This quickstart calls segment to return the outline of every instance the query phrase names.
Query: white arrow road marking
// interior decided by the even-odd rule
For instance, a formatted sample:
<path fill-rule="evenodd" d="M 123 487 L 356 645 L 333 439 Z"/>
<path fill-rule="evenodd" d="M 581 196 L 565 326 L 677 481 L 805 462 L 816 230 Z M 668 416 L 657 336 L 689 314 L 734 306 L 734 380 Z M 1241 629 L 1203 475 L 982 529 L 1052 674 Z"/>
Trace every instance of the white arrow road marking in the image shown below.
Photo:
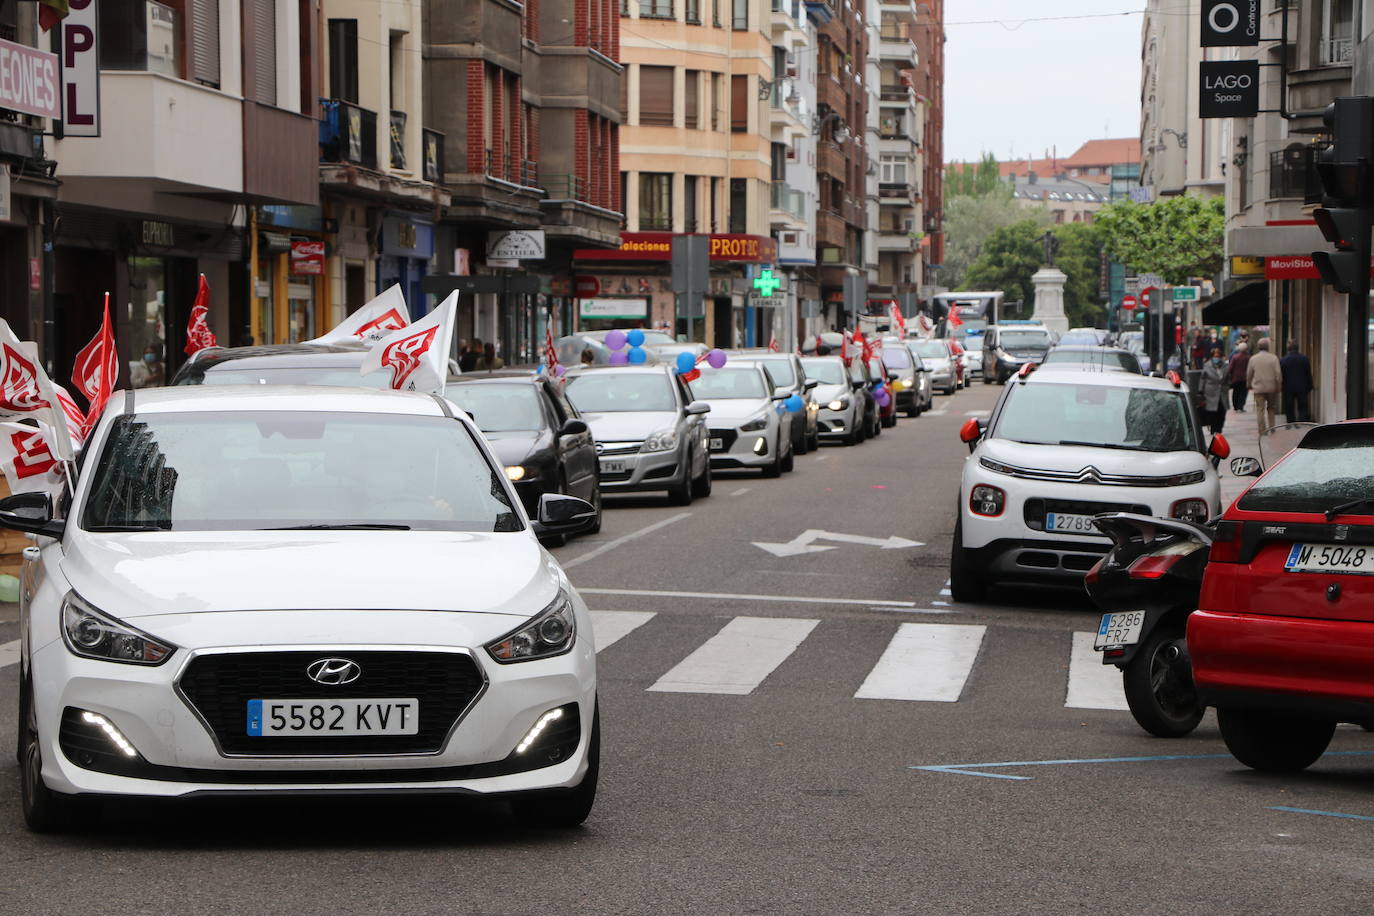
<path fill-rule="evenodd" d="M 18 663 L 20 659 L 20 640 L 15 640 L 0 645 L 0 668 Z"/>
<path fill-rule="evenodd" d="M 736 617 L 650 687 L 648 691 L 743 695 L 750 694 L 770 673 L 789 657 L 820 621 L 812 619 Z"/>
<path fill-rule="evenodd" d="M 958 701 L 977 657 L 986 629 L 983 625 L 902 624 L 856 694 L 856 698 L 951 702 Z"/>
<path fill-rule="evenodd" d="M 598 653 L 626 636 L 656 616 L 654 612 L 618 611 L 591 611 L 590 615 L 592 619 L 594 643 Z"/>
<path fill-rule="evenodd" d="M 818 540 L 827 540 L 886 549 L 899 549 L 925 546 L 924 543 L 895 536 L 884 538 L 878 538 L 808 529 L 791 541 L 783 543 L 771 542 L 751 542 L 756 546 L 778 557 L 784 557 L 825 551 L 835 549 L 831 546 L 817 546 L 812 543 Z"/>
<path fill-rule="evenodd" d="M 1124 695 L 1121 672 L 1114 666 L 1102 664 L 1102 654 L 1092 649 L 1096 634 L 1092 632 L 1074 632 L 1073 638 L 1065 706 L 1071 708 L 1125 710 L 1129 708 Z"/>

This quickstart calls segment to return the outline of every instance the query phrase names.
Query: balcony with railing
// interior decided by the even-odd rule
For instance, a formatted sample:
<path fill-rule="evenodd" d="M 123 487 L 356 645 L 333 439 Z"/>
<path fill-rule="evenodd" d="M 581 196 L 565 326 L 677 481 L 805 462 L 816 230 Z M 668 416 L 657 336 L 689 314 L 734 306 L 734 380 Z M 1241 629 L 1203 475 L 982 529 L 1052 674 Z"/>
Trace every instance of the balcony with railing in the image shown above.
<path fill-rule="evenodd" d="M 485 152 L 485 174 L 489 177 L 519 185 L 526 188 L 539 189 L 538 163 L 511 155 L 507 152 L 500 152 L 488 148 Z"/>
<path fill-rule="evenodd" d="M 896 84 L 883 84 L 880 88 L 880 99 L 884 102 L 899 102 L 913 104 L 915 99 L 914 91 L 908 81 Z"/>
<path fill-rule="evenodd" d="M 898 62 L 913 68 L 919 64 L 919 58 L 915 44 L 908 35 L 905 26 L 894 24 L 884 24 L 880 30 L 879 55 L 882 60 Z"/>
<path fill-rule="evenodd" d="M 805 193 L 789 186 L 786 181 L 773 181 L 771 184 L 770 207 L 774 215 L 773 223 L 792 221 L 803 225 L 807 222 Z"/>
<path fill-rule="evenodd" d="M 1334 37 L 1321 40 L 1319 48 L 1319 63 L 1324 66 L 1333 66 L 1348 65 L 1352 62 L 1353 40 L 1349 37 Z"/>
<path fill-rule="evenodd" d="M 371 169 L 377 169 L 376 142 L 376 113 L 349 102 L 336 99 L 321 100 L 322 114 L 319 135 L 320 163 L 349 163 Z"/>
<path fill-rule="evenodd" d="M 848 161 L 840 147 L 831 142 L 823 141 L 817 144 L 817 171 L 822 173 L 841 178 L 847 177 L 849 166 Z"/>
<path fill-rule="evenodd" d="M 879 204 L 885 206 L 910 207 L 914 206 L 915 200 L 915 190 L 913 185 L 908 179 L 879 181 Z"/>

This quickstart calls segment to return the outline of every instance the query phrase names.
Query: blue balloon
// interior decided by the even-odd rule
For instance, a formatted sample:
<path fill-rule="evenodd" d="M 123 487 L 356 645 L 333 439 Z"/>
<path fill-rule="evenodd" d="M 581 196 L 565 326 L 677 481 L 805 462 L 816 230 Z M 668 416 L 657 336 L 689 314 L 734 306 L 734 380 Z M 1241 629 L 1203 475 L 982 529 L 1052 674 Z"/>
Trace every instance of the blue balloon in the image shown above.
<path fill-rule="evenodd" d="M 645 363 L 647 359 L 647 353 L 642 347 L 636 346 L 632 346 L 628 353 L 628 363 L 637 365 Z"/>
<path fill-rule="evenodd" d="M 676 365 L 679 373 L 685 374 L 691 371 L 695 366 L 695 358 L 692 353 L 688 351 L 680 352 L 676 360 Z"/>
<path fill-rule="evenodd" d="M 631 347 L 641 347 L 645 340 L 644 332 L 640 329 L 633 329 L 626 334 L 626 339 Z"/>
<path fill-rule="evenodd" d="M 784 401 L 784 405 L 789 412 L 796 413 L 802 411 L 804 407 L 804 401 L 798 394 L 792 394 Z"/>

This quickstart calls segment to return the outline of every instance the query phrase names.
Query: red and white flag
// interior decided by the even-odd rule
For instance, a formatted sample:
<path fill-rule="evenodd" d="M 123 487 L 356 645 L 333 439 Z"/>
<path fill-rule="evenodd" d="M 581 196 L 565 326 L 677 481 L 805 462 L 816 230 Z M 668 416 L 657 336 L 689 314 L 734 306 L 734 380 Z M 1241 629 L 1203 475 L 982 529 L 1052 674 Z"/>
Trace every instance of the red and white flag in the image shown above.
<path fill-rule="evenodd" d="M 90 408 L 82 424 L 80 435 L 82 440 L 89 431 L 88 425 L 93 425 L 101 414 L 112 392 L 118 369 L 116 346 L 110 320 L 109 305 L 109 295 L 107 291 L 101 328 L 95 336 L 77 355 L 73 371 L 72 381 L 76 388 L 87 398 Z M 73 412 L 64 404 L 69 420 Z"/>
<path fill-rule="evenodd" d="M 842 331 L 841 357 L 848 367 L 852 360 L 851 345 L 853 338 L 850 331 L 846 330 Z"/>
<path fill-rule="evenodd" d="M 899 337 L 906 337 L 906 322 L 899 305 L 895 300 L 891 305 L 891 318 L 893 326 Z"/>
<path fill-rule="evenodd" d="M 54 385 L 53 388 L 55 396 L 65 418 L 68 432 L 74 449 L 79 447 L 85 440 L 99 415 L 94 411 L 88 415 L 82 412 L 80 408 L 68 392 L 62 386 Z M 103 402 L 100 409 L 103 411 Z"/>
<path fill-rule="evenodd" d="M 390 333 L 410 325 L 410 316 L 399 284 L 395 284 L 349 316 L 332 330 L 308 343 L 322 345 L 371 347 Z"/>
<path fill-rule="evenodd" d="M 50 425 L 41 422 L 35 427 L 15 422 L 0 422 L 0 466 L 12 493 L 49 492 L 56 496 L 64 485 L 64 478 L 53 445 L 56 434 Z"/>
<path fill-rule="evenodd" d="M 217 346 L 216 338 L 208 325 L 209 288 L 204 274 L 200 274 L 198 291 L 193 303 L 187 330 L 187 340 L 184 350 L 190 356 L 203 349 Z M 108 322 L 108 295 L 107 293 L 106 309 Z"/>
<path fill-rule="evenodd" d="M 775 335 L 769 337 L 768 349 L 773 352 L 780 352 L 780 346 Z"/>
<path fill-rule="evenodd" d="M 560 364 L 558 358 L 554 340 L 553 331 L 552 314 L 546 324 L 545 359 L 545 371 L 551 376 L 557 376 L 556 371 Z"/>
<path fill-rule="evenodd" d="M 963 322 L 958 314 L 957 307 L 951 306 L 948 312 L 947 321 L 948 326 L 956 328 L 962 326 Z"/>
<path fill-rule="evenodd" d="M 455 290 L 433 311 L 419 320 L 381 337 L 367 353 L 360 367 L 360 376 L 387 369 L 391 373 L 389 387 L 396 390 L 420 391 L 443 396 L 448 373 L 448 358 L 452 345 L 458 296 Z"/>
<path fill-rule="evenodd" d="M 62 408 L 52 382 L 38 360 L 36 344 L 20 341 L 6 321 L 0 318 L 0 419 L 31 418 L 48 423 L 56 430 L 54 445 L 58 459 L 70 461 L 74 456 L 66 413 Z"/>

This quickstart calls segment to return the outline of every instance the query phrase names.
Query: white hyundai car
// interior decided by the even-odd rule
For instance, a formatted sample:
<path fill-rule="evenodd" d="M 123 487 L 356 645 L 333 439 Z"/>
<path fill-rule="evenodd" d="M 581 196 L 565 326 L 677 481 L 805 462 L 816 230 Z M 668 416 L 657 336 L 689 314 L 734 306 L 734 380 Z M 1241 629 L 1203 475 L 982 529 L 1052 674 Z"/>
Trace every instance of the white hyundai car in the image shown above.
<path fill-rule="evenodd" d="M 95 431 L 70 506 L 55 513 L 48 493 L 19 494 L 0 501 L 0 525 L 37 534 L 22 575 L 19 743 L 23 813 L 35 831 L 69 825 L 89 800 L 109 796 L 182 797 L 200 794 L 428 792 L 507 795 L 517 816 L 534 824 L 573 825 L 587 817 L 595 797 L 599 749 L 595 656 L 587 608 L 535 534 L 576 530 L 592 520 L 587 502 L 545 494 L 533 524 L 476 426 L 446 400 L 416 393 L 296 386 L 158 388 L 115 396 Z"/>
<path fill-rule="evenodd" d="M 778 390 L 773 378 L 765 367 L 755 363 L 747 363 L 706 370 L 689 385 L 693 398 L 710 405 L 708 441 L 712 469 L 759 468 L 765 477 L 777 477 L 794 469 L 794 460 L 792 429 L 793 417 L 781 405 L 788 395 L 787 390 Z"/>
<path fill-rule="evenodd" d="M 1186 387 L 1175 377 L 1164 379 L 1078 367 L 1071 369 L 1036 368 L 1033 364 L 1019 372 L 1005 387 L 987 423 L 969 418 L 959 434 L 972 450 L 963 467 L 950 567 L 952 595 L 958 601 L 982 601 L 989 586 L 1004 582 L 1046 581 L 1075 586 L 1110 547 L 1111 541 L 1092 524 L 1095 514 L 1120 511 L 1203 522 L 1221 511 L 1216 461 L 1229 455 L 1229 446 L 1220 435 L 1205 443 Z"/>

